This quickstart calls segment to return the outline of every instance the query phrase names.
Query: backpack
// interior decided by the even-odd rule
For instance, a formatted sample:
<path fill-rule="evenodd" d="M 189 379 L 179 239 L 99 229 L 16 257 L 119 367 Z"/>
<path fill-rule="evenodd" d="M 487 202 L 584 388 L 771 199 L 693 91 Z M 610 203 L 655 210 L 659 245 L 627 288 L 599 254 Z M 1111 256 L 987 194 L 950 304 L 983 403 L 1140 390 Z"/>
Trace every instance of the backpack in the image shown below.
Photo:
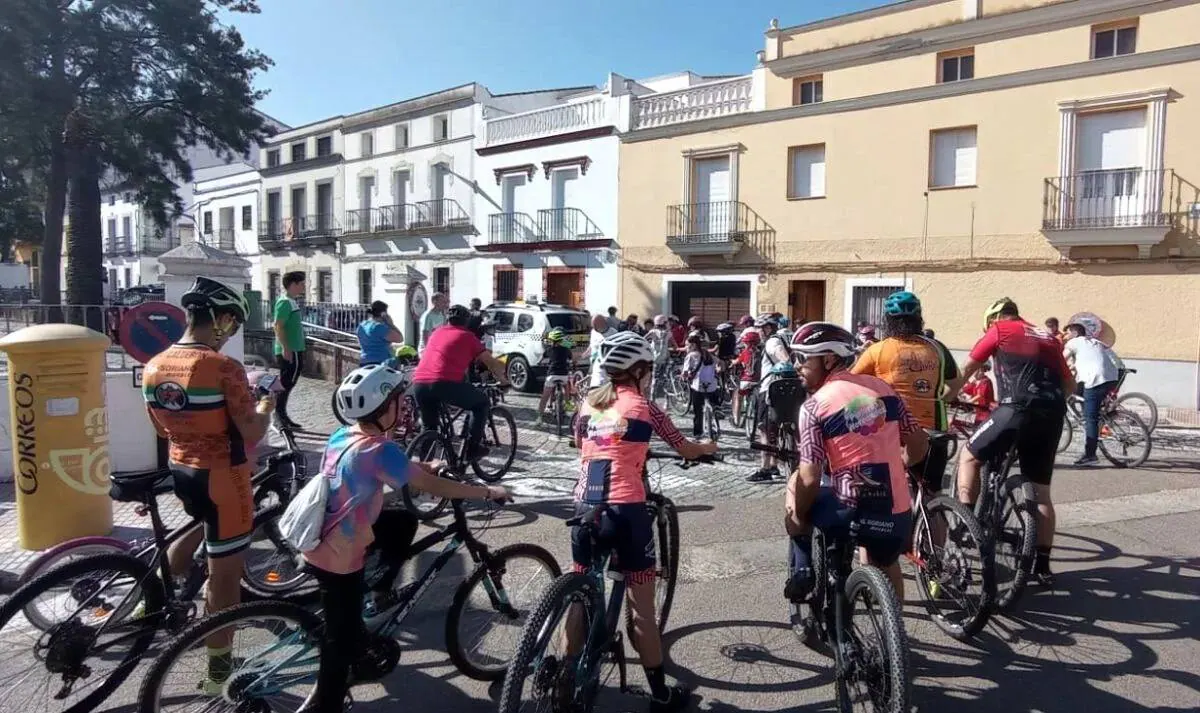
<path fill-rule="evenodd" d="M 326 475 L 322 472 L 305 484 L 288 505 L 278 521 L 278 530 L 283 539 L 301 553 L 311 552 L 319 546 L 322 540 L 350 511 L 357 503 L 353 500 L 348 501 L 327 524 L 326 512 L 329 490 L 329 483 Z M 342 458 L 359 442 L 365 439 L 358 439 L 349 444 L 339 455 L 332 468 L 334 474 Z"/>

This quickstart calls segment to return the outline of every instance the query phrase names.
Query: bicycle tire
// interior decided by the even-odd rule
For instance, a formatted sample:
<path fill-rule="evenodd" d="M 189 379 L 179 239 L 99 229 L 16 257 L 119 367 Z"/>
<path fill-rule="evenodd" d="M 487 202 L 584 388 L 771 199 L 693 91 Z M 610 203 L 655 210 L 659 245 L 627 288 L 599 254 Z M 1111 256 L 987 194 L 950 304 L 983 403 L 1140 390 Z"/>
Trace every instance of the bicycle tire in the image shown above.
<path fill-rule="evenodd" d="M 1060 454 L 1066 451 L 1070 446 L 1073 440 L 1075 422 L 1069 410 L 1064 417 L 1063 424 L 1056 449 L 1056 454 Z"/>
<path fill-rule="evenodd" d="M 148 565 L 130 554 L 100 554 L 71 562 L 44 572 L 19 588 L 0 607 L 0 642 L 4 641 L 3 628 L 40 595 L 60 584 L 92 571 L 126 575 L 140 583 L 133 591 L 139 592 L 137 597 L 129 601 L 125 608 L 131 611 L 139 601 L 144 603 L 139 632 L 132 639 L 132 645 L 123 659 L 119 661 L 101 684 L 95 687 L 79 701 L 62 709 L 62 713 L 87 713 L 97 707 L 127 679 L 152 643 L 160 627 L 149 622 L 161 621 L 158 617 L 165 604 L 165 592 L 161 582 Z M 120 612 L 123 608 L 119 607 L 114 612 Z"/>
<path fill-rule="evenodd" d="M 758 396 L 757 389 L 744 396 L 742 406 L 744 414 L 744 425 L 746 437 L 753 442 L 758 423 L 757 404 Z"/>
<path fill-rule="evenodd" d="M 992 579 L 995 590 L 993 601 L 997 610 L 1009 610 L 1018 601 L 1028 582 L 1036 553 L 1037 533 L 1037 508 L 1036 493 L 1032 483 L 1023 475 L 1010 475 L 1002 482 L 998 508 L 1002 515 L 1009 509 L 1007 504 L 1011 502 L 1011 511 L 1021 523 L 1021 532 L 1014 532 L 1005 538 L 1009 542 L 1014 566 L 1008 568 L 1012 574 L 1011 578 L 1001 576 L 1000 565 L 996 560 L 1000 548 L 998 540 L 1002 534 L 1003 522 L 992 524 L 988 556 L 991 560 L 993 571 Z M 982 497 L 977 502 L 977 506 L 984 501 Z M 978 506 L 975 514 L 979 520 Z"/>
<path fill-rule="evenodd" d="M 672 412 L 677 416 L 682 417 L 687 415 L 691 410 L 690 392 L 688 388 L 678 376 L 673 376 L 668 391 L 668 401 Z"/>
<path fill-rule="evenodd" d="M 495 666 L 486 666 L 475 663 L 463 649 L 459 627 L 467 600 L 472 590 L 483 581 L 490 571 L 498 570 L 500 577 L 500 589 L 504 589 L 503 578 L 508 560 L 520 557 L 536 560 L 551 573 L 551 581 L 556 580 L 562 573 L 557 561 L 547 550 L 534 544 L 518 543 L 501 548 L 489 554 L 461 584 L 456 591 L 446 617 L 445 634 L 446 645 L 450 660 L 464 675 L 475 680 L 491 682 L 502 680 L 512 658 Z"/>
<path fill-rule="evenodd" d="M 855 569 L 846 580 L 845 595 L 851 607 L 860 593 L 868 594 L 879 605 L 881 613 L 880 643 L 884 649 L 882 660 L 886 667 L 885 675 L 888 685 L 888 694 L 886 703 L 882 710 L 886 713 L 908 713 L 911 687 L 908 666 L 911 653 L 901 617 L 901 610 L 890 584 L 884 573 L 875 567 L 867 566 Z M 835 680 L 835 690 L 839 709 L 848 713 L 854 709 L 854 703 L 849 698 L 848 687 L 843 671 L 838 671 Z"/>
<path fill-rule="evenodd" d="M 589 576 L 581 573 L 569 572 L 559 577 L 544 595 L 524 626 L 516 652 L 505 676 L 499 702 L 499 713 L 517 713 L 520 708 L 525 679 L 534 674 L 532 666 L 548 642 L 542 639 L 543 631 L 553 636 L 554 631 L 548 627 L 557 619 L 556 614 L 565 615 L 565 610 L 578 598 L 582 598 L 584 631 L 592 631 L 592 618 L 604 615 L 604 605 L 600 593 Z M 590 710 L 590 706 L 582 705 L 582 710 Z"/>
<path fill-rule="evenodd" d="M 507 447 L 508 452 L 503 464 L 498 469 L 486 469 L 476 460 L 471 460 L 471 467 L 478 478 L 488 483 L 495 483 L 500 481 L 511 467 L 515 459 L 518 442 L 518 436 L 514 417 L 508 409 L 502 406 L 493 406 L 489 411 L 484 438 L 494 451 L 499 443 L 499 432 L 505 428 L 511 437 L 511 446 Z"/>
<path fill-rule="evenodd" d="M 1151 434 L 1155 431 L 1159 422 L 1158 404 L 1148 395 L 1140 392 L 1131 392 L 1121 395 L 1117 400 L 1117 407 L 1125 409 L 1132 412 L 1142 420 Z M 1134 408 L 1127 404 L 1140 401 L 1144 404 L 1144 408 Z"/>
<path fill-rule="evenodd" d="M 294 602 L 306 602 L 316 598 L 318 592 L 313 575 L 303 569 L 299 552 L 292 547 L 280 533 L 278 529 L 278 517 L 257 526 L 252 534 L 251 548 L 257 535 L 261 534 L 269 540 L 277 553 L 284 555 L 282 575 L 277 567 L 272 567 L 263 578 L 251 577 L 251 565 L 248 556 L 244 564 L 240 586 L 244 596 L 248 599 L 270 599 Z"/>
<path fill-rule="evenodd" d="M 1117 468 L 1135 468 L 1144 464 L 1150 455 L 1152 448 L 1152 439 L 1151 430 L 1136 413 L 1123 408 L 1119 408 L 1109 413 L 1101 416 L 1101 424 L 1107 426 L 1110 431 L 1138 431 L 1143 438 L 1144 448 L 1140 455 L 1130 458 L 1121 457 L 1113 452 L 1106 444 L 1106 439 L 1102 436 L 1098 441 L 1098 446 L 1102 454 Z M 1118 426 L 1118 420 L 1126 422 Z"/>
<path fill-rule="evenodd" d="M 711 405 L 706 403 L 705 408 L 705 416 L 707 431 L 710 438 L 713 442 L 718 442 L 721 434 L 720 427 L 716 417 L 715 410 Z"/>
<path fill-rule="evenodd" d="M 191 647 L 217 630 L 228 627 L 240 620 L 258 616 L 264 617 L 271 616 L 295 621 L 306 635 L 311 638 L 313 651 L 319 657 L 319 643 L 324 623 L 320 616 L 297 604 L 281 601 L 261 601 L 239 604 L 193 622 L 169 642 L 165 649 L 154 659 L 143 680 L 138 693 L 138 713 L 161 713 L 161 689 L 167 674 L 177 658 Z M 308 705 L 312 698 L 311 693 L 300 707 Z"/>
<path fill-rule="evenodd" d="M 649 493 L 647 499 L 655 509 L 655 533 L 657 541 L 657 553 L 659 560 L 656 575 L 656 610 L 657 623 L 660 633 L 665 633 L 667 624 L 672 608 L 678 577 L 680 541 L 680 529 L 677 510 L 673 501 L 659 493 Z M 660 581 L 663 588 L 660 602 L 658 589 Z"/>
<path fill-rule="evenodd" d="M 410 460 L 424 461 L 444 459 L 449 460 L 446 456 L 450 453 L 450 447 L 440 432 L 435 430 L 422 431 L 406 448 L 406 454 Z M 418 501 L 414 490 L 406 484 L 401 490 L 401 498 L 404 505 L 419 521 L 428 522 L 435 520 L 441 516 L 449 506 L 450 498 L 437 498 L 432 504 L 427 506 Z M 441 449 L 440 455 L 433 455 L 435 446 Z"/>
<path fill-rule="evenodd" d="M 945 565 L 936 554 L 923 548 L 921 544 L 928 544 L 932 550 L 932 533 L 925 518 L 915 518 L 914 531 L 912 535 L 916 584 L 931 619 L 950 637 L 960 641 L 968 640 L 980 632 L 989 620 L 992 605 L 991 596 L 994 586 L 991 580 L 993 572 L 984 554 L 984 539 L 982 529 L 971 510 L 957 500 L 941 494 L 927 500 L 924 507 L 930 521 L 934 520 L 937 513 L 951 512 L 960 525 L 950 529 L 947 521 L 947 542 L 951 536 L 951 530 L 963 529 L 973 544 L 973 548 L 978 554 L 980 585 L 980 592 L 973 611 L 956 622 L 948 619 L 934 600 L 938 595 L 931 590 L 931 585 L 939 582 L 928 578 L 928 568 L 932 567 L 944 570 L 939 574 L 944 574 Z M 961 548 L 962 544 L 957 538 L 954 544 Z M 961 566 L 965 563 L 955 563 Z"/>
<path fill-rule="evenodd" d="M 108 537 L 83 537 L 70 540 L 52 548 L 33 560 L 20 575 L 17 585 L 19 587 L 31 581 L 42 574 L 71 561 L 103 554 L 132 554 L 130 544 L 125 541 Z M 40 631 L 45 631 L 49 625 L 39 611 L 31 603 L 23 612 L 27 621 Z"/>
<path fill-rule="evenodd" d="M 555 405 L 556 430 L 556 434 L 560 439 L 563 435 L 566 418 L 564 400 L 564 396 L 561 386 L 556 386 L 554 395 Z"/>

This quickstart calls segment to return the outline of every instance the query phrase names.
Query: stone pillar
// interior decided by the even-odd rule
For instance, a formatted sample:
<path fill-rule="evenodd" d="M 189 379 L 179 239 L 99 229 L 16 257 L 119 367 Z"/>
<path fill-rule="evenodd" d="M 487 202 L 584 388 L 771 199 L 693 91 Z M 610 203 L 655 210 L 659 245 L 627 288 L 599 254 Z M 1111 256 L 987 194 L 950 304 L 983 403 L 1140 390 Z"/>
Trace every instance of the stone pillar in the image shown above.
<path fill-rule="evenodd" d="M 196 242 L 188 242 L 159 256 L 159 262 L 162 266 L 165 301 L 180 306 L 182 296 L 191 286 L 197 277 L 206 277 L 220 281 L 236 289 L 245 289 L 250 281 L 250 262 L 206 245 Z M 243 363 L 245 354 L 244 329 L 238 332 L 223 348 L 222 352 Z"/>

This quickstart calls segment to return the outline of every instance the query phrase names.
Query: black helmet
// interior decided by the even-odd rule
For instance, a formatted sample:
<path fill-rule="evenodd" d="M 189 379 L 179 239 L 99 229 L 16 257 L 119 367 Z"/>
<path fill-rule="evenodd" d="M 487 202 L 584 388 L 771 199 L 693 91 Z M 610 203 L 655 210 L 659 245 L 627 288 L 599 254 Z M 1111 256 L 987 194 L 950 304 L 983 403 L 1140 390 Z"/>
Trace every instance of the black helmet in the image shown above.
<path fill-rule="evenodd" d="M 248 303 L 244 295 L 239 291 L 219 281 L 205 277 L 197 277 L 191 288 L 182 295 L 181 303 L 185 309 L 194 310 L 210 309 L 215 313 L 225 313 L 232 314 L 237 321 L 244 323 L 248 317 Z"/>
<path fill-rule="evenodd" d="M 468 308 L 460 304 L 457 304 L 450 307 L 447 311 L 447 322 L 452 325 L 457 326 L 467 326 L 469 320 L 471 315 Z"/>

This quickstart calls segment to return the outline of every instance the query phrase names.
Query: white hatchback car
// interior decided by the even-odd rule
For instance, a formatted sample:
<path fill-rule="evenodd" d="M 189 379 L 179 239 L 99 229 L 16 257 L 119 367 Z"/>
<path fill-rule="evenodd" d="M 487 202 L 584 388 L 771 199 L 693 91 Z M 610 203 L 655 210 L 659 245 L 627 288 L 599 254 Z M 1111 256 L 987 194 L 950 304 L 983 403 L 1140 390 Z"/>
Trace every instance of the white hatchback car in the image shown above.
<path fill-rule="evenodd" d="M 552 329 L 561 328 L 574 344 L 573 352 L 575 367 L 587 372 L 587 353 L 590 330 L 590 317 L 586 312 L 562 305 L 517 301 L 494 303 L 483 309 L 487 317 L 494 325 L 495 334 L 492 339 L 491 350 L 495 356 L 505 358 L 508 377 L 514 388 L 524 391 L 534 391 L 547 372 L 545 335 Z"/>

